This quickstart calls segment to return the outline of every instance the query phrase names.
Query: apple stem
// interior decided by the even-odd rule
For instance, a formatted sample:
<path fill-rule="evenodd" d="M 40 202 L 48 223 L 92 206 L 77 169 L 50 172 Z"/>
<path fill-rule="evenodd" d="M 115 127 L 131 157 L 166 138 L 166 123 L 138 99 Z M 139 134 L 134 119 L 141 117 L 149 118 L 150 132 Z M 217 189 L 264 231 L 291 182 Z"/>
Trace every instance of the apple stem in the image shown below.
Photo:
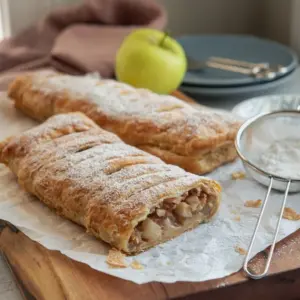
<path fill-rule="evenodd" d="M 161 46 L 162 47 L 166 39 L 169 35 L 168 32 L 165 32 L 165 33 L 159 44 L 159 46 Z"/>

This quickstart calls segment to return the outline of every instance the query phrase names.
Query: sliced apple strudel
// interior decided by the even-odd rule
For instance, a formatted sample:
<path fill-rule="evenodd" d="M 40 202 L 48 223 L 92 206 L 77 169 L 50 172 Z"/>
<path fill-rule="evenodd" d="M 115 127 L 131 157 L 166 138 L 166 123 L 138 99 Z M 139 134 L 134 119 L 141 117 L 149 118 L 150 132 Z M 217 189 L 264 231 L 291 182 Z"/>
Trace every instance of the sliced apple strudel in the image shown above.
<path fill-rule="evenodd" d="M 102 129 L 82 113 L 58 114 L 50 118 L 44 123 L 17 136 L 8 138 L 0 144 L 0 162 L 6 164 L 17 177 L 21 187 L 35 196 L 58 214 L 86 228 L 87 232 L 121 250 L 128 253 L 136 253 L 173 238 L 203 222 L 209 221 L 216 214 L 220 200 L 220 187 L 217 182 L 187 172 L 176 166 L 166 164 L 162 160 L 143 151 L 126 144 L 115 135 Z"/>
<path fill-rule="evenodd" d="M 234 140 L 240 124 L 232 115 L 228 114 L 217 113 L 208 109 L 199 110 L 176 98 L 168 95 L 158 95 L 144 89 L 136 89 L 126 84 L 111 80 L 103 80 L 90 76 L 72 76 L 59 74 L 54 72 L 49 74 L 35 73 L 17 78 L 10 87 L 9 96 L 15 101 L 15 106 L 35 119 L 44 120 L 55 114 L 79 111 L 84 113 L 101 127 L 116 134 L 127 143 L 159 157 L 166 162 L 177 165 L 190 172 L 198 174 L 203 174 L 213 170 L 217 167 L 236 158 Z"/>

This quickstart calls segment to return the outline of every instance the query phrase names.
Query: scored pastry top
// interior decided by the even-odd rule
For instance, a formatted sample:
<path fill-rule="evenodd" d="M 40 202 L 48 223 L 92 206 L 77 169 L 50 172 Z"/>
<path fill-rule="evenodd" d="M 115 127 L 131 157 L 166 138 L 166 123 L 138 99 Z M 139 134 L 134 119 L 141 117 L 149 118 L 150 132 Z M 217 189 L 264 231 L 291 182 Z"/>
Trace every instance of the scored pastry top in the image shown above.
<path fill-rule="evenodd" d="M 91 231 L 101 230 L 97 234 L 107 242 L 111 242 L 124 250 L 128 249 L 128 241 L 133 232 L 134 228 L 159 206 L 166 199 L 182 200 L 189 197 L 187 192 L 196 188 L 200 193 L 205 190 L 205 200 L 212 194 L 215 208 L 208 207 L 207 218 L 214 214 L 218 204 L 218 195 L 221 189 L 214 181 L 186 172 L 178 167 L 166 164 L 156 157 L 136 148 L 125 144 L 115 135 L 99 128 L 95 123 L 81 113 L 70 113 L 53 116 L 42 124 L 7 140 L 1 144 L 0 161 L 8 165 L 17 176 L 21 186 L 35 195 L 57 212 L 84 226 Z M 178 208 L 177 212 L 183 216 L 189 213 L 192 217 L 192 209 L 186 205 Z M 147 227 L 156 222 L 151 219 L 146 222 Z M 135 234 L 135 242 L 138 235 L 138 230 Z M 190 205 L 201 205 L 194 202 Z M 162 215 L 162 209 L 157 213 Z"/>

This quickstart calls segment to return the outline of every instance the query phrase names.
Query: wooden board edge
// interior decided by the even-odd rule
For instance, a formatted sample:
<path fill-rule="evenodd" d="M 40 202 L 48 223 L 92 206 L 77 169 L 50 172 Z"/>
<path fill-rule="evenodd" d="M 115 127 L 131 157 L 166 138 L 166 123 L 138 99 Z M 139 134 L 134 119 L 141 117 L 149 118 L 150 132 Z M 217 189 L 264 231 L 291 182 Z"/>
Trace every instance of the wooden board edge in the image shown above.
<path fill-rule="evenodd" d="M 101 273 L 94 270 L 88 266 L 70 259 L 58 252 L 48 250 L 37 243 L 32 241 L 21 232 L 16 233 L 6 228 L 0 236 L 0 247 L 6 255 L 16 274 L 30 294 L 39 299 L 56 300 L 64 299 L 73 300 L 70 290 L 75 282 L 89 280 L 93 286 L 91 288 L 86 283 L 80 291 L 95 290 L 95 294 L 108 294 L 107 300 L 114 295 L 114 299 L 127 299 L 134 291 L 138 291 L 144 294 L 143 300 L 152 299 L 155 295 L 159 295 L 159 299 L 174 299 L 196 295 L 203 297 L 208 294 L 214 293 L 218 296 L 220 289 L 225 293 L 226 290 L 239 290 L 238 285 L 247 289 L 249 284 L 253 289 L 261 285 L 245 277 L 241 271 L 224 278 L 202 282 L 178 282 L 174 284 L 151 283 L 140 285 Z M 276 282 L 281 285 L 281 281 L 286 282 L 290 282 L 294 290 L 294 283 L 297 279 L 291 279 L 290 275 L 295 271 L 298 274 L 296 267 L 300 267 L 294 264 L 294 269 L 291 268 L 293 263 L 291 259 L 288 265 L 290 268 L 282 273 L 276 268 L 277 264 L 271 266 L 272 276 L 262 280 L 264 282 Z M 279 249 L 275 253 L 275 259 L 282 258 L 282 249 L 284 249 L 298 258 L 300 254 L 300 249 L 295 250 L 286 239 L 279 243 Z M 252 261 L 256 266 L 265 261 L 266 252 L 262 252 Z M 294 241 L 293 245 L 300 244 L 300 236 L 297 232 L 289 238 Z M 43 278 L 47 277 L 47 280 L 50 285 L 44 285 L 44 280 L 36 279 L 36 272 Z M 54 298 L 47 298 L 49 291 L 56 293 Z M 114 287 L 118 287 L 118 289 L 114 291 Z M 131 297 L 131 299 L 140 299 Z M 97 298 L 89 298 L 93 300 Z"/>
<path fill-rule="evenodd" d="M 25 300 L 36 300 L 33 296 L 27 289 L 22 281 L 18 276 L 16 271 L 15 271 L 13 267 L 7 258 L 5 254 L 5 253 L 0 250 L 0 254 L 1 254 L 10 271 L 22 297 Z M 1 232 L 0 234 L 1 236 Z"/>
<path fill-rule="evenodd" d="M 158 299 L 197 299 L 201 293 L 201 299 L 221 299 L 219 298 L 203 298 L 214 293 L 219 293 L 224 296 L 224 292 L 232 289 L 243 288 L 250 286 L 254 289 L 255 282 L 247 279 L 241 271 L 225 278 L 197 283 L 180 282 L 173 284 L 150 283 L 143 285 L 137 285 L 133 283 L 98 272 L 83 264 L 71 260 L 56 251 L 51 251 L 32 241 L 21 232 L 12 232 L 13 228 L 5 228 L 2 235 L 0 229 L 0 247 L 4 252 L 17 275 L 24 284 L 26 288 L 38 299 L 56 300 L 65 299 L 72 299 L 72 291 L 68 290 L 61 278 L 63 270 L 58 270 L 57 262 L 65 262 L 64 268 L 75 268 L 70 271 L 64 269 L 70 276 L 70 272 L 76 274 L 75 278 L 71 277 L 73 285 L 76 277 L 91 274 L 96 278 L 94 282 L 95 285 L 105 282 L 106 287 L 109 287 L 109 283 L 114 283 L 117 287 L 114 291 L 110 288 L 109 292 L 102 290 L 97 290 L 97 296 L 102 293 L 104 297 L 100 299 L 129 299 L 125 298 L 136 293 L 137 289 L 144 295 L 143 300 L 152 299 L 154 297 Z M 300 229 L 288 238 L 280 242 L 277 247 L 275 253 L 275 258 L 280 259 L 280 264 L 271 265 L 271 274 L 274 274 L 259 282 L 265 282 L 269 280 L 280 283 L 281 281 L 300 284 L 298 280 L 292 276 L 298 276 L 300 272 L 295 268 L 300 268 L 300 259 L 297 265 L 291 258 L 287 263 L 281 257 L 284 252 L 292 253 L 296 257 L 300 257 Z M 54 279 L 52 284 L 41 291 L 43 284 L 39 285 L 35 283 L 35 276 L 34 271 L 30 273 L 31 279 L 26 278 L 27 274 L 21 264 L 19 266 L 15 260 L 17 254 L 21 255 L 20 250 L 9 248 L 12 244 L 19 248 L 22 244 L 25 240 L 27 245 L 34 245 L 32 249 L 36 248 L 37 253 L 42 252 L 41 261 L 48 260 L 47 265 L 50 269 L 44 272 L 54 272 L 50 278 Z M 264 262 L 268 249 L 257 255 L 252 262 L 256 267 Z M 172 95 L 189 103 L 195 104 L 196 102 L 191 98 L 176 90 Z M 33 258 L 31 262 L 36 264 L 37 267 L 35 271 L 42 267 L 37 259 Z M 46 298 L 54 291 L 58 291 L 57 298 Z M 281 273 L 283 264 L 288 272 Z M 240 294 L 238 298 L 230 298 L 231 300 L 236 299 L 240 299 Z M 85 290 L 88 294 L 89 287 Z M 39 277 L 37 282 L 41 282 Z M 131 297 L 130 299 L 140 299 Z M 243 300 L 248 299 L 243 296 Z M 293 241 L 292 244 L 287 241 Z"/>

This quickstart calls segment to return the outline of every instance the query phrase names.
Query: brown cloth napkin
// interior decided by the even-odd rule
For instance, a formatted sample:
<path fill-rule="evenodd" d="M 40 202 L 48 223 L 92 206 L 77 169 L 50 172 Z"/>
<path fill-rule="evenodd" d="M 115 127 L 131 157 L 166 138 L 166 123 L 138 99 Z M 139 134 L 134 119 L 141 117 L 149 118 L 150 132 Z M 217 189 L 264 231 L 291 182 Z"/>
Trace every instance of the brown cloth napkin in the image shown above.
<path fill-rule="evenodd" d="M 80 74 L 97 71 L 104 77 L 112 77 L 114 73 L 115 54 L 125 36 L 135 29 L 141 27 L 147 27 L 159 29 L 163 29 L 166 23 L 167 18 L 165 10 L 153 0 L 84 0 L 81 4 L 59 8 L 52 12 L 37 24 L 25 30 L 16 36 L 0 42 L 0 90 L 6 89 L 8 83 L 19 73 L 40 69 L 55 69 L 62 72 L 72 74 Z"/>

